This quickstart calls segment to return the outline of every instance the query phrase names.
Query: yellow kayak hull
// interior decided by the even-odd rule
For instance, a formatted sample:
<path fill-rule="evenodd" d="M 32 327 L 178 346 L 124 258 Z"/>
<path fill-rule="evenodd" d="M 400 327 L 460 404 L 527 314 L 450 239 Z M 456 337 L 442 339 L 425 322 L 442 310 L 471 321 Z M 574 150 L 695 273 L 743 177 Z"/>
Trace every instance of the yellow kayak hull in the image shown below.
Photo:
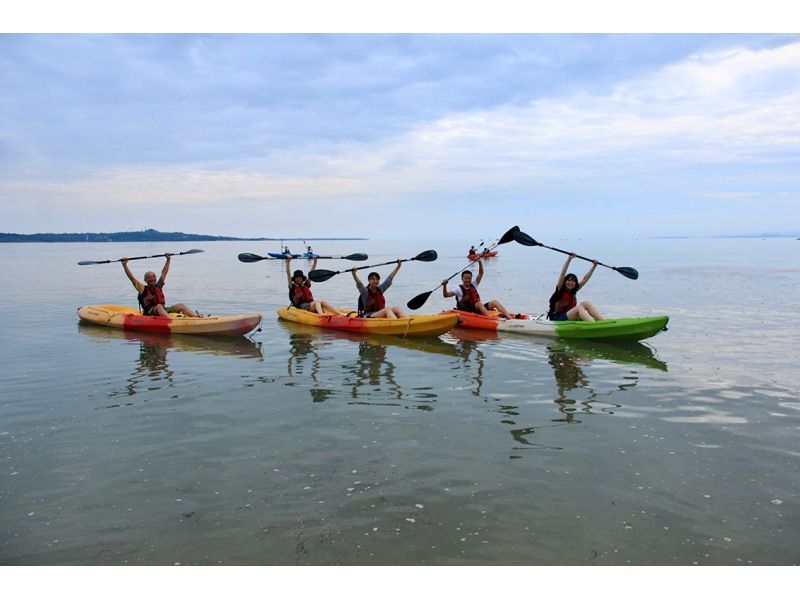
<path fill-rule="evenodd" d="M 369 318 L 357 317 L 355 312 L 340 311 L 337 315 L 321 315 L 291 306 L 279 308 L 278 317 L 284 320 L 317 327 L 333 329 L 365 334 L 385 335 L 409 337 L 434 337 L 446 333 L 457 325 L 459 319 L 457 314 L 417 315 L 404 318 L 391 319 L 387 318 Z"/>

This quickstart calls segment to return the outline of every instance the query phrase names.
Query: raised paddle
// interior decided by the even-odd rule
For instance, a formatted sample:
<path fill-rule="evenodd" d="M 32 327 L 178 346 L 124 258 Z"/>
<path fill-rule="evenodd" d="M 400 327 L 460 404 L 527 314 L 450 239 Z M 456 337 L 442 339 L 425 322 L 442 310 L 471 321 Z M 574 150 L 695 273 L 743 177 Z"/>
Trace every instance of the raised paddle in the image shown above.
<path fill-rule="evenodd" d="M 284 261 L 284 258 L 276 258 L 268 256 L 261 256 L 251 253 L 242 253 L 238 255 L 238 260 L 247 263 L 251 263 L 263 260 L 277 260 Z M 355 253 L 344 256 L 320 256 L 314 259 L 342 259 L 354 261 L 365 261 L 368 259 L 368 255 L 363 253 Z"/>
<path fill-rule="evenodd" d="M 407 307 L 412 310 L 419 309 L 427 300 L 432 293 L 443 285 L 440 283 L 439 285 L 430 291 L 419 294 L 407 302 Z M 490 251 L 499 245 L 511 242 L 514 238 L 514 234 L 519 231 L 519 227 L 515 226 L 507 231 L 499 240 L 491 245 L 487 250 Z M 479 253 L 479 257 L 471 260 L 467 265 L 457 272 L 447 278 L 448 281 L 460 273 L 468 268 L 476 262 L 482 259 L 483 255 Z"/>
<path fill-rule="evenodd" d="M 386 265 L 394 264 L 400 262 L 412 261 L 431 262 L 436 260 L 439 254 L 434 250 L 426 250 L 414 257 L 405 259 L 392 261 L 383 263 L 355 268 L 355 270 L 361 270 Z M 308 278 L 314 282 L 324 282 L 336 275 L 345 272 L 349 272 L 352 270 L 338 271 L 332 271 L 319 269 L 308 272 Z"/>
<path fill-rule="evenodd" d="M 540 246 L 568 255 L 572 255 L 572 253 L 564 250 L 545 245 L 537 241 L 522 231 L 518 230 L 514 233 L 514 240 L 523 245 L 528 246 Z M 609 268 L 618 272 L 629 279 L 637 280 L 639 275 L 636 269 L 629 267 L 616 267 L 607 265 L 598 261 L 596 264 Z M 595 260 L 575 254 L 575 257 L 591 262 Z"/>
<path fill-rule="evenodd" d="M 104 264 L 123 261 L 122 259 L 113 260 L 93 261 L 89 260 L 79 261 L 77 265 L 87 265 Z M 128 261 L 146 259 L 161 257 L 166 257 L 167 254 L 160 254 L 156 255 L 133 257 L 127 258 Z M 200 253 L 204 252 L 204 250 L 198 249 L 190 249 L 190 250 L 178 253 L 174 253 L 169 255 L 184 255 Z"/>

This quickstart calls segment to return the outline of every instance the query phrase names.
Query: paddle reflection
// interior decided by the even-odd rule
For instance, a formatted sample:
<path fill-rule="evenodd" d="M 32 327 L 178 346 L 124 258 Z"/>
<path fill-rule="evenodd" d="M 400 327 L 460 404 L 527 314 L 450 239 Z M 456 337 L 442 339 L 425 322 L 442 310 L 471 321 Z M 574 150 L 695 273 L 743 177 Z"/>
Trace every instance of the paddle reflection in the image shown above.
<path fill-rule="evenodd" d="M 538 448 L 559 449 L 560 447 L 532 442 L 533 434 L 546 428 L 581 423 L 580 414 L 612 414 L 623 405 L 610 399 L 620 392 L 636 386 L 639 382 L 641 366 L 666 372 L 668 365 L 657 357 L 651 348 L 638 342 L 615 344 L 584 341 L 543 340 L 496 332 L 458 328 L 448 334 L 458 340 L 465 366 L 459 369 L 459 376 L 471 371 L 472 395 L 480 396 L 485 377 L 495 375 L 495 362 L 507 364 L 516 360 L 529 363 L 523 368 L 516 368 L 509 382 L 527 389 L 522 393 L 483 397 L 486 402 L 494 405 L 502 423 L 514 427 L 509 431 L 515 443 L 519 445 L 515 450 Z M 519 427 L 520 421 L 529 416 L 530 409 L 527 405 L 540 405 L 543 397 L 552 396 L 552 386 L 544 385 L 544 379 L 540 373 L 545 363 L 552 372 L 555 382 L 553 403 L 559 414 L 549 419 L 548 423 Z M 597 373 L 593 384 L 589 374 L 593 366 L 601 366 L 602 378 Z M 615 369 L 603 367 L 601 362 L 610 362 L 627 367 Z M 610 390 L 601 390 L 609 381 L 608 374 L 617 379 Z M 509 370 L 503 369 L 503 375 L 508 378 Z M 519 374 L 520 380 L 513 379 Z"/>
<path fill-rule="evenodd" d="M 307 384 L 309 379 L 313 384 L 309 391 L 314 402 L 321 402 L 345 391 L 352 405 L 382 405 L 429 410 L 437 395 L 432 387 L 409 387 L 398 380 L 399 369 L 389 356 L 393 348 L 443 355 L 456 356 L 458 351 L 454 345 L 446 343 L 438 338 L 407 338 L 388 336 L 369 336 L 333 330 L 325 330 L 281 320 L 278 324 L 288 331 L 290 347 L 287 373 L 291 377 L 303 379 L 288 384 L 297 385 Z M 332 381 L 330 376 L 320 375 L 325 365 L 325 356 L 319 350 L 342 341 L 351 342 L 355 350 L 355 359 L 335 359 L 342 374 Z M 407 374 L 415 374 L 408 369 Z"/>
<path fill-rule="evenodd" d="M 108 396 L 113 397 L 125 396 L 132 397 L 139 394 L 176 386 L 174 370 L 169 367 L 168 356 L 170 352 L 190 352 L 217 356 L 224 355 L 242 358 L 264 360 L 260 344 L 243 337 L 210 337 L 183 335 L 165 335 L 153 333 L 133 332 L 85 323 L 80 323 L 78 327 L 80 332 L 95 342 L 113 342 L 118 341 L 138 345 L 138 355 L 133 372 L 127 379 L 125 389 L 110 392 Z"/>

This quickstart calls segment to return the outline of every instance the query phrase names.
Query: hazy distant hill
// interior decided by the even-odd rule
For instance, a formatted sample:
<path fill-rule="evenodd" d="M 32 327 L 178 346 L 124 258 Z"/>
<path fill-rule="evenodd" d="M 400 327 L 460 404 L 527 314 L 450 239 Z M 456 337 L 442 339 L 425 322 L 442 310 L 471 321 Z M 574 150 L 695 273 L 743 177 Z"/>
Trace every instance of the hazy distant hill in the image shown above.
<path fill-rule="evenodd" d="M 223 236 L 202 235 L 177 232 L 163 232 L 152 229 L 141 231 L 106 233 L 44 233 L 28 234 L 0 233 L 0 242 L 119 242 L 184 241 L 276 241 L 282 239 L 265 237 L 253 238 L 243 238 Z M 293 238 L 283 237 L 284 241 L 295 240 L 355 240 L 355 238 Z"/>

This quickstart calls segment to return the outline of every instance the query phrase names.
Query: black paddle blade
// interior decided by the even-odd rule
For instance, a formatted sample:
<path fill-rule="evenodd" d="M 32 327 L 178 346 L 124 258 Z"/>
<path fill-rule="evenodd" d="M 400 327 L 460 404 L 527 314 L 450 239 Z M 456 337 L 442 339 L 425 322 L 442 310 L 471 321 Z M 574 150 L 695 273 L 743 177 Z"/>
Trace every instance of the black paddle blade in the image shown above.
<path fill-rule="evenodd" d="M 109 260 L 103 261 L 99 261 L 83 260 L 85 261 L 80 261 L 79 260 L 78 265 L 92 265 L 97 264 L 110 263 L 110 261 Z"/>
<path fill-rule="evenodd" d="M 267 258 L 251 253 L 240 253 L 238 256 L 239 261 L 246 263 L 251 263 L 263 260 Z"/>
<path fill-rule="evenodd" d="M 531 237 L 525 233 L 520 230 L 518 230 L 513 233 L 513 239 L 520 244 L 526 246 L 537 246 L 542 245 Z"/>
<path fill-rule="evenodd" d="M 354 261 L 365 261 L 368 259 L 368 255 L 363 253 L 356 253 L 345 256 L 344 255 L 344 259 Z"/>
<path fill-rule="evenodd" d="M 503 234 L 501 238 L 498 240 L 497 245 L 504 244 L 514 240 L 514 234 L 520 230 L 518 226 L 514 226 Z"/>
<path fill-rule="evenodd" d="M 624 276 L 628 278 L 634 280 L 638 280 L 639 274 L 637 270 L 633 268 L 629 267 L 614 267 L 613 269 L 617 271 Z"/>
<path fill-rule="evenodd" d="M 438 257 L 438 253 L 434 250 L 427 250 L 422 252 L 415 257 L 410 259 L 415 261 L 430 262 L 435 261 Z"/>
<path fill-rule="evenodd" d="M 308 272 L 308 277 L 311 281 L 316 282 L 323 282 L 328 280 L 340 272 L 319 269 Z"/>
<path fill-rule="evenodd" d="M 429 292 L 422 293 L 416 296 L 407 302 L 407 307 L 411 310 L 416 310 L 423 306 L 433 291 L 427 291 Z"/>
<path fill-rule="evenodd" d="M 195 254 L 204 252 L 204 250 L 200 249 L 191 249 L 184 252 L 181 252 L 177 255 L 182 255 Z"/>

